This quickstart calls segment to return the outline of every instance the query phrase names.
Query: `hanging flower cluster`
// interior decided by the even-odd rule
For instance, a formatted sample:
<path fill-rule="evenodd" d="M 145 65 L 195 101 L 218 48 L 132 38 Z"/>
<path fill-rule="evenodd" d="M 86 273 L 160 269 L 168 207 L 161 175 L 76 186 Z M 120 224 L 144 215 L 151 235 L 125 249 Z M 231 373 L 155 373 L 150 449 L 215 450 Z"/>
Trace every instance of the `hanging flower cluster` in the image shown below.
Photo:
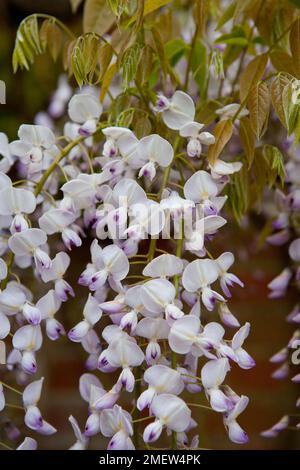
<path fill-rule="evenodd" d="M 233 174 L 241 169 L 241 162 L 229 163 L 219 159 L 209 166 L 194 167 L 186 157 L 201 157 L 203 147 L 215 143 L 215 137 L 196 121 L 194 100 L 183 91 L 176 91 L 171 98 L 159 94 L 154 117 L 174 132 L 170 141 L 156 133 L 139 138 L 127 127 L 114 126 L 105 121 L 105 110 L 91 91 L 87 90 L 71 97 L 68 103 L 69 120 L 65 123 L 63 137 L 67 146 L 61 147 L 55 130 L 40 124 L 20 126 L 17 140 L 8 144 L 1 163 L 0 220 L 1 224 L 0 295 L 0 338 L 8 341 L 7 368 L 10 378 L 25 386 L 20 407 L 24 412 L 24 423 L 31 430 L 48 436 L 57 430 L 44 419 L 38 406 L 44 378 L 39 378 L 38 360 L 45 334 L 54 342 L 66 333 L 70 341 L 80 343 L 87 353 L 86 370 L 79 380 L 79 392 L 89 406 L 85 428 L 81 431 L 74 416 L 69 417 L 77 440 L 71 449 L 86 449 L 91 437 L 100 434 L 108 439 L 108 449 L 133 449 L 157 441 L 164 432 L 172 436 L 172 447 L 189 448 L 198 446 L 198 436 L 188 434 L 197 424 L 193 418 L 193 407 L 208 407 L 221 415 L 230 440 L 239 444 L 248 442 L 247 434 L 239 425 L 238 418 L 248 404 L 248 398 L 233 391 L 225 382 L 233 362 L 243 369 L 254 367 L 254 361 L 243 347 L 251 325 L 241 325 L 228 306 L 232 288 L 244 284 L 231 270 L 234 260 L 232 252 L 223 252 L 215 259 L 206 248 L 227 220 L 220 214 L 227 197 L 221 193 Z M 58 310 L 77 290 L 66 280 L 71 261 L 69 252 L 81 246 L 84 236 L 90 239 L 90 260 L 81 273 L 77 283 L 86 287 L 86 298 L 81 321 L 66 332 Z M 45 286 L 45 295 L 39 297 L 16 276 L 30 268 L 37 284 Z M 61 112 L 65 95 L 70 98 L 65 82 L 60 82 L 64 92 L 55 94 L 51 109 Z M 12 387 L 10 383 L 0 382 L 0 409 L 8 408 L 7 395 Z M 101 374 L 113 374 L 111 389 L 105 389 L 101 382 Z M 27 436 L 19 449 L 36 449 L 37 442 Z M 224 327 L 239 329 L 226 340 Z M 13 165 L 20 178 L 11 179 L 7 174 Z M 207 406 L 199 401 L 200 393 L 208 402 Z M 130 400 L 124 400 L 124 391 L 130 394 Z"/>
<path fill-rule="evenodd" d="M 270 292 L 269 297 L 272 299 L 279 299 L 286 296 L 289 288 L 293 286 L 299 290 L 300 270 L 300 241 L 299 220 L 300 198 L 300 162 L 298 153 L 292 148 L 289 148 L 288 157 L 285 167 L 285 186 L 286 192 L 278 190 L 275 195 L 276 210 L 272 220 L 272 232 L 267 238 L 267 242 L 272 245 L 279 246 L 287 246 L 288 256 L 288 264 L 279 275 L 274 278 L 268 285 Z M 292 382 L 298 384 L 300 381 L 300 375 L 299 371 L 294 373 L 300 363 L 300 355 L 299 351 L 300 345 L 300 317 L 299 302 L 293 308 L 286 318 L 288 322 L 295 326 L 295 330 L 288 342 L 286 346 L 282 348 L 270 358 L 270 362 L 278 366 L 271 376 L 277 380 L 282 380 L 287 378 L 292 374 Z M 271 438 L 276 436 L 283 430 L 292 425 L 297 418 L 297 414 L 290 414 L 282 417 L 277 423 L 267 430 L 262 432 L 262 436 Z M 300 408 L 300 396 L 296 403 L 296 407 Z M 300 429 L 300 423 L 296 423 L 296 429 Z M 290 143 L 287 139 L 286 146 L 290 147 Z"/>

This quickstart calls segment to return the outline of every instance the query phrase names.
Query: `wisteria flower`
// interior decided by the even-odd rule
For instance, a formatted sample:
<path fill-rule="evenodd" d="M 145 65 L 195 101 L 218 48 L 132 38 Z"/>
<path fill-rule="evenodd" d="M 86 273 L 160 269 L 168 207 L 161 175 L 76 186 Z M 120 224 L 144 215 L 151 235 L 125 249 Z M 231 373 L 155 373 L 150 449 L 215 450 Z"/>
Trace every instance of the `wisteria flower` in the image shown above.
<path fill-rule="evenodd" d="M 41 397 L 41 393 L 44 377 L 39 380 L 35 381 L 31 383 L 24 389 L 23 396 L 23 403 L 26 410 L 25 417 L 25 424 L 31 429 L 36 431 L 41 434 L 50 435 L 56 432 L 56 430 L 53 426 L 43 419 L 40 411 L 37 405 Z"/>
<path fill-rule="evenodd" d="M 29 175 L 41 171 L 43 158 L 52 153 L 56 154 L 55 143 L 55 136 L 51 130 L 44 126 L 22 124 L 19 129 L 18 134 L 19 139 L 10 144 L 10 150 L 12 154 L 20 159 L 22 163 L 28 167 Z"/>
<path fill-rule="evenodd" d="M 70 258 L 68 254 L 64 252 L 59 252 L 52 261 L 50 269 L 40 271 L 42 280 L 46 283 L 52 281 L 54 282 L 55 293 L 59 299 L 63 302 L 67 301 L 69 295 L 73 297 L 75 296 L 74 290 L 70 285 L 63 277 L 70 264 Z"/>
<path fill-rule="evenodd" d="M 183 285 L 185 289 L 189 292 L 195 292 L 200 291 L 202 301 L 206 308 L 210 311 L 214 309 L 216 300 L 221 301 L 225 300 L 220 294 L 210 288 L 211 284 L 215 282 L 218 278 L 219 274 L 217 263 L 213 260 L 207 259 L 201 260 L 195 260 L 188 265 L 186 267 L 183 273 L 182 280 Z"/>
<path fill-rule="evenodd" d="M 212 145 L 215 141 L 215 137 L 210 133 L 204 131 L 200 132 L 205 125 L 195 122 L 190 122 L 181 127 L 180 132 L 179 132 L 181 136 L 189 139 L 187 147 L 187 153 L 189 157 L 200 157 L 202 150 L 202 145 Z"/>
<path fill-rule="evenodd" d="M 165 96 L 161 95 L 158 96 L 156 109 L 162 114 L 162 118 L 167 127 L 171 129 L 178 130 L 188 123 L 194 121 L 195 111 L 195 106 L 193 101 L 191 97 L 185 93 L 181 91 L 176 91 L 173 95 L 171 99 L 167 99 Z"/>
<path fill-rule="evenodd" d="M 9 238 L 8 244 L 10 248 L 15 255 L 22 256 L 33 256 L 36 264 L 37 268 L 43 269 L 47 269 L 51 267 L 51 260 L 46 252 L 40 247 L 46 244 L 47 240 L 47 236 L 45 232 L 39 229 L 35 228 L 30 228 L 21 232 L 17 232 Z"/>
<path fill-rule="evenodd" d="M 102 314 L 102 311 L 96 298 L 90 294 L 87 300 L 83 311 L 83 315 L 84 319 L 81 321 L 74 327 L 69 331 L 68 336 L 72 341 L 76 342 L 80 342 L 87 334 L 100 319 Z"/>
<path fill-rule="evenodd" d="M 89 136 L 95 132 L 97 124 L 102 112 L 102 106 L 99 101 L 94 96 L 90 94 L 83 94 L 74 95 L 71 99 L 68 106 L 68 111 L 70 119 L 75 122 L 81 125 L 79 129 L 79 134 L 86 137 Z"/>
<path fill-rule="evenodd" d="M 97 240 L 94 240 L 91 246 L 91 254 L 92 262 L 82 274 L 79 279 L 79 283 L 83 285 L 87 285 L 91 291 L 95 291 L 106 283 L 107 279 L 111 285 L 115 286 L 117 284 L 127 276 L 129 269 L 129 262 L 127 257 L 123 251 L 116 245 L 109 245 L 102 249 L 99 245 Z"/>
<path fill-rule="evenodd" d="M 168 367 L 163 365 L 154 365 L 146 370 L 144 374 L 143 379 L 148 385 L 148 389 L 143 392 L 138 399 L 137 403 L 137 407 L 140 411 L 147 407 L 151 406 L 154 396 L 164 393 L 165 394 L 179 395 L 183 391 L 184 387 L 184 382 L 179 372 Z"/>
<path fill-rule="evenodd" d="M 111 440 L 109 441 L 107 449 L 110 450 L 134 450 L 134 446 L 132 442 L 131 437 L 133 434 L 132 419 L 130 414 L 119 406 L 115 405 L 111 410 L 104 410 L 101 415 L 100 422 L 100 426 L 102 434 L 106 437 L 111 437 Z"/>
<path fill-rule="evenodd" d="M 163 167 L 167 167 L 172 162 L 174 154 L 173 148 L 169 142 L 158 135 L 154 134 L 145 137 L 140 140 L 136 148 L 137 156 L 141 161 L 145 161 L 143 165 L 139 172 L 139 176 L 147 177 L 152 181 L 156 174 L 156 165 Z"/>

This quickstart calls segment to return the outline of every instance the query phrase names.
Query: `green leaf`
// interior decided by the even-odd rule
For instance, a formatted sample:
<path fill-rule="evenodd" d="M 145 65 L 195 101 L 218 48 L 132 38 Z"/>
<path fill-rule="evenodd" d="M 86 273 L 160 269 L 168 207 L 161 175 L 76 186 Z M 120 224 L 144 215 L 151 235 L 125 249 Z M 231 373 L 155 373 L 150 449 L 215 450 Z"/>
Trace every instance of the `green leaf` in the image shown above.
<path fill-rule="evenodd" d="M 172 66 L 176 65 L 176 64 L 188 49 L 186 42 L 181 39 L 172 39 L 165 44 L 165 52 L 167 57 L 169 61 Z"/>
<path fill-rule="evenodd" d="M 94 32 L 102 36 L 111 28 L 115 21 L 115 16 L 112 11 L 108 8 L 105 0 L 86 0 L 84 7 L 83 18 L 83 27 L 84 33 L 90 32 Z"/>
<path fill-rule="evenodd" d="M 234 14 L 236 7 L 236 6 L 235 2 L 231 2 L 219 20 L 217 24 L 216 29 L 217 30 L 221 29 L 229 20 L 231 20 Z"/>
<path fill-rule="evenodd" d="M 217 38 L 215 41 L 216 44 L 221 43 L 232 45 L 240 46 L 244 47 L 248 45 L 248 40 L 245 33 L 244 29 L 240 26 L 236 25 L 237 26 L 234 26 L 231 32 L 227 34 L 225 34 Z"/>
<path fill-rule="evenodd" d="M 270 58 L 273 66 L 278 72 L 285 72 L 292 75 L 296 75 L 295 70 L 293 58 L 287 53 L 286 52 L 281 50 L 276 50 L 278 51 L 275 51 L 270 54 Z"/>
<path fill-rule="evenodd" d="M 97 68 L 101 45 L 97 36 L 92 33 L 87 33 L 77 39 L 73 47 L 71 54 L 71 68 L 78 83 L 80 87 L 85 83 L 92 85 L 98 83 L 100 78 L 100 74 Z"/>

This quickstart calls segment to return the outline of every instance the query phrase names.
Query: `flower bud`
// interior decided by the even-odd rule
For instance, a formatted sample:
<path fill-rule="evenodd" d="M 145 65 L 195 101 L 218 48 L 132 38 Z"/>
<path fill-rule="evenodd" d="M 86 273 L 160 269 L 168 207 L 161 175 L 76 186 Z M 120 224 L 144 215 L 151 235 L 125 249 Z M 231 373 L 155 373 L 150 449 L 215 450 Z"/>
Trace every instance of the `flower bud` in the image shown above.
<path fill-rule="evenodd" d="M 25 302 L 24 307 L 23 305 L 22 312 L 23 314 L 26 319 L 30 324 L 35 325 L 39 324 L 41 321 L 41 313 L 39 309 L 33 305 L 32 306 L 29 302 Z"/>

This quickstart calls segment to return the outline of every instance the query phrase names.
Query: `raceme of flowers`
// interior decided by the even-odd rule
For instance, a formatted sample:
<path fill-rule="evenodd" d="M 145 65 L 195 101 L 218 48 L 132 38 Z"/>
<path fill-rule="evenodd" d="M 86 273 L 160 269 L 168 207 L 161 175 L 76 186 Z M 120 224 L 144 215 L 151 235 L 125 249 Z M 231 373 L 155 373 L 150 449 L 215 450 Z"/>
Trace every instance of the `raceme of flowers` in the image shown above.
<path fill-rule="evenodd" d="M 253 367 L 255 362 L 243 347 L 250 330 L 249 322 L 241 326 L 228 305 L 233 288 L 244 284 L 232 271 L 235 256 L 230 252 L 223 252 L 215 260 L 206 248 L 227 220 L 220 213 L 226 201 L 223 191 L 232 174 L 241 169 L 241 162 L 229 163 L 219 159 L 214 164 L 196 171 L 187 166 L 183 175 L 179 158 L 183 151 L 190 158 L 200 158 L 204 147 L 214 143 L 214 136 L 195 120 L 195 103 L 184 91 L 176 91 L 170 99 L 159 94 L 155 111 L 157 118 L 176 133 L 171 142 L 156 133 L 138 139 L 129 128 L 109 125 L 104 120 L 102 106 L 92 93 L 85 92 L 73 95 L 68 104 L 68 120 L 64 125 L 63 138 L 68 144 L 62 148 L 61 140 L 51 128 L 41 124 L 20 126 L 17 139 L 9 144 L 5 135 L 1 133 L 0 214 L 0 280 L 0 339 L 7 341 L 7 382 L 0 382 L 0 411 L 8 405 L 13 380 L 23 387 L 23 392 L 15 390 L 21 399 L 25 426 L 38 434 L 49 435 L 57 430 L 45 420 L 39 406 L 41 393 L 47 393 L 47 378 L 40 378 L 39 361 L 45 335 L 57 342 L 63 334 L 72 342 L 80 343 L 86 354 L 86 371 L 79 379 L 79 391 L 87 406 L 86 425 L 82 431 L 73 415 L 69 418 L 76 440 L 71 449 L 86 449 L 92 436 L 101 435 L 107 438 L 107 449 L 134 449 L 140 440 L 149 446 L 166 433 L 176 448 L 197 448 L 199 439 L 192 431 L 198 425 L 192 417 L 196 407 L 208 407 L 220 415 L 230 440 L 240 445 L 249 439 L 237 420 L 248 404 L 248 398 L 226 385 L 226 377 L 234 363 L 244 370 Z M 81 320 L 66 332 L 59 308 L 77 290 L 69 284 L 67 274 L 72 267 L 69 252 L 80 247 L 85 236 L 90 240 L 90 259 L 77 281 L 87 289 Z M 36 283 L 44 287 L 46 294 L 38 298 L 22 281 L 22 271 L 31 270 Z M 56 116 L 63 112 L 64 102 L 55 95 L 50 109 Z M 281 293 L 292 273 L 290 269 L 272 287 Z M 23 443 L 17 449 L 37 449 L 37 441 L 25 435 Z M 101 382 L 102 374 L 113 374 L 116 379 L 109 390 Z M 18 176 L 12 180 L 7 174 L 13 166 Z M 63 81 L 62 86 L 68 101 L 71 92 Z M 235 330 L 225 340 L 225 327 Z M 290 252 L 293 257 L 296 240 L 291 245 Z M 130 400 L 124 400 L 124 392 L 129 392 Z"/>

